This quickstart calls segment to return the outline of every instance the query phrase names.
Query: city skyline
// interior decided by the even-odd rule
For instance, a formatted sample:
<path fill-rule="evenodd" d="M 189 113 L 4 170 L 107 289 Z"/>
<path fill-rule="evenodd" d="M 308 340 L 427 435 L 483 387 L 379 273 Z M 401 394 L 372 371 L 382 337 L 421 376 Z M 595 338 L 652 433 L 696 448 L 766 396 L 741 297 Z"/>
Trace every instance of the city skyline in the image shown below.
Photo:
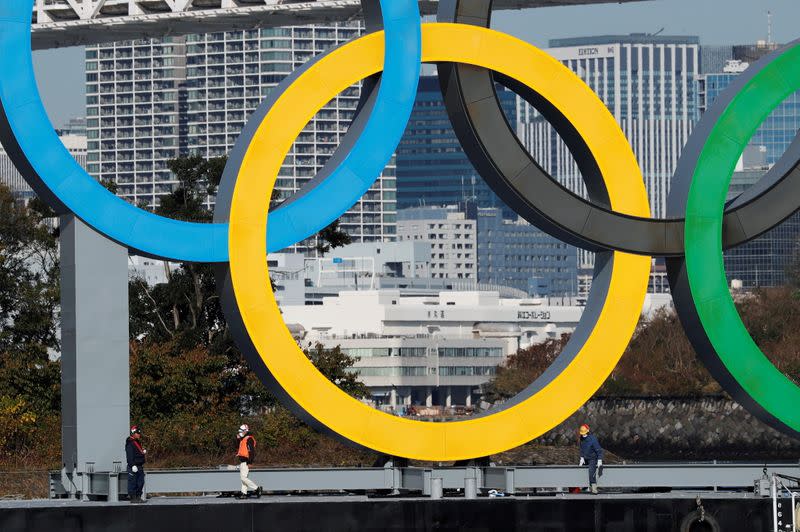
<path fill-rule="evenodd" d="M 663 1 L 658 0 L 626 4 L 604 4 L 592 6 L 539 8 L 519 11 L 502 11 L 495 14 L 493 27 L 546 49 L 549 39 L 608 34 L 627 34 L 637 32 L 657 32 L 663 27 L 665 33 L 676 35 L 698 35 L 702 44 L 742 44 L 767 38 L 767 11 L 771 10 L 773 17 L 773 41 L 786 42 L 799 36 L 792 23 L 800 13 L 800 4 L 791 0 L 765 0 L 756 4 L 747 0 L 728 0 L 723 3 L 727 12 L 738 13 L 723 24 L 706 24 L 710 17 L 718 16 L 724 0 L 677 0 Z M 34 64 L 41 94 L 46 108 L 55 128 L 72 118 L 84 115 L 85 93 L 84 51 L 83 47 L 34 52 Z M 685 17 L 686 9 L 691 9 L 697 16 Z M 580 8 L 582 16 L 576 19 L 573 15 Z"/>

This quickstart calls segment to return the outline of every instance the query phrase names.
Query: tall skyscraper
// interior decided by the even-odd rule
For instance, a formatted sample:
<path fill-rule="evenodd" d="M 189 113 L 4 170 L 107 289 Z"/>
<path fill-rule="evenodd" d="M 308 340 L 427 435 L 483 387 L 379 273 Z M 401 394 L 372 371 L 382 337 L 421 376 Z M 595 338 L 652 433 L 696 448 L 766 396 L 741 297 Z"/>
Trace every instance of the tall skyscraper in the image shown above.
<path fill-rule="evenodd" d="M 726 272 L 729 281 L 740 280 L 744 288 L 777 286 L 785 283 L 787 270 L 795 259 L 800 237 L 800 214 L 795 214 L 780 225 L 761 236 L 746 244 L 726 251 L 724 257 Z M 797 135 L 800 128 L 800 91 L 787 97 L 765 120 L 753 136 L 732 179 L 730 190 L 730 197 L 737 195 L 759 180 L 780 158 Z M 699 102 L 701 111 L 708 109 L 720 93 L 726 89 L 730 83 L 754 61 L 778 47 L 774 44 L 761 43 L 753 45 L 718 47 L 714 49 L 730 49 L 730 58 L 718 72 L 707 72 L 699 78 Z"/>
<path fill-rule="evenodd" d="M 437 76 L 423 76 L 420 81 L 417 97 L 408 127 L 397 151 L 397 202 L 400 209 L 424 206 L 443 206 L 464 204 L 471 201 L 482 207 L 499 207 L 508 218 L 516 218 L 516 214 L 501 201 L 478 174 L 465 154 L 454 132 L 442 98 Z M 499 90 L 498 95 L 512 127 L 516 127 L 516 96 L 508 90 Z"/>
<path fill-rule="evenodd" d="M 594 90 L 615 117 L 632 146 L 643 173 L 653 216 L 665 216 L 670 181 L 683 147 L 688 138 L 698 114 L 696 84 L 699 73 L 699 39 L 694 37 L 634 34 L 625 36 L 602 36 L 552 40 L 548 52 L 573 71 Z M 565 145 L 546 121 L 526 103 L 520 101 L 518 112 L 520 137 L 539 163 L 567 188 L 585 197 L 585 188 L 576 165 Z M 585 271 L 593 265 L 593 254 L 580 251 L 579 268 Z"/>
<path fill-rule="evenodd" d="M 132 41 L 89 47 L 86 52 L 87 82 L 87 132 L 89 139 L 89 172 L 98 178 L 115 180 L 118 184 L 118 194 L 131 202 L 154 205 L 178 184 L 166 165 L 168 161 L 180 155 L 199 154 L 205 157 L 227 156 L 252 112 L 281 80 L 313 56 L 359 35 L 364 29 L 356 22 L 323 25 L 212 33 L 154 40 Z M 279 198 L 289 197 L 316 174 L 334 151 L 352 119 L 361 89 L 355 85 L 336 98 L 309 123 L 287 156 L 276 183 Z M 393 160 L 383 174 L 359 202 L 341 218 L 341 227 L 357 241 L 377 241 L 394 239 L 396 230 L 396 185 Z"/>
<path fill-rule="evenodd" d="M 185 90 L 185 37 L 169 37 L 159 41 L 152 40 L 119 42 L 86 48 L 87 104 L 88 172 L 98 179 L 114 181 L 118 184 L 118 195 L 135 204 L 157 205 L 159 196 L 171 192 L 176 181 L 167 167 L 167 161 L 181 155 L 181 138 L 185 136 L 185 125 L 180 129 L 181 108 L 179 102 Z"/>

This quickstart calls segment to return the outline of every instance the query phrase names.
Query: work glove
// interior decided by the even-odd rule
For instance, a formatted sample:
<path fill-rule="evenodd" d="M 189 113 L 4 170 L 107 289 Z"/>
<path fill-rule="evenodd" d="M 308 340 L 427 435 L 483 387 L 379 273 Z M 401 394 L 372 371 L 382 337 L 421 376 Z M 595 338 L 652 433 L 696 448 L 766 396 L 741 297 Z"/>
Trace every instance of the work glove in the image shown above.
<path fill-rule="evenodd" d="M 138 468 L 135 464 L 133 467 L 132 465 L 132 471 L 133 473 L 137 473 L 138 472 Z"/>
<path fill-rule="evenodd" d="M 585 461 L 584 457 L 580 457 L 579 466 L 583 466 L 585 465 Z"/>
<path fill-rule="evenodd" d="M 603 462 L 602 460 L 598 460 L 597 465 L 600 468 L 604 467 L 603 466 Z"/>
<path fill-rule="evenodd" d="M 602 477 L 603 475 L 603 464 L 602 460 L 598 460 L 598 476 Z"/>

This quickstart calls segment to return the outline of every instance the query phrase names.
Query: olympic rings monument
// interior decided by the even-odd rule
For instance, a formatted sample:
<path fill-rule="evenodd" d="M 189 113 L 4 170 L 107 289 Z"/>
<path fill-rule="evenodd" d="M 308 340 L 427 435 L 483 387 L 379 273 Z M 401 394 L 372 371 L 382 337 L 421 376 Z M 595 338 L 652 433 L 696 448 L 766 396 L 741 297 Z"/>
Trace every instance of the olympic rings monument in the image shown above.
<path fill-rule="evenodd" d="M 758 183 L 730 202 L 725 199 L 736 162 L 759 124 L 788 95 L 800 89 L 800 40 L 779 48 L 743 72 L 704 115 L 685 148 L 673 178 L 666 219 L 651 219 L 643 178 L 631 148 L 610 112 L 589 87 L 558 61 L 531 45 L 489 28 L 492 1 L 441 0 L 437 22 L 422 24 L 416 0 L 362 0 L 368 33 L 315 58 L 285 79 L 251 117 L 230 155 L 216 202 L 213 224 L 197 224 L 163 218 L 129 204 L 109 192 L 77 165 L 55 134 L 37 92 L 30 52 L 32 0 L 5 0 L 0 9 L 0 140 L 34 191 L 62 215 L 64 460 L 67 472 L 111 471 L 128 418 L 127 252 L 169 260 L 214 263 L 226 317 L 253 371 L 283 402 L 308 423 L 354 445 L 390 456 L 433 461 L 456 461 L 488 456 L 524 444 L 563 422 L 596 392 L 620 359 L 640 318 L 652 256 L 666 257 L 672 293 L 680 319 L 700 359 L 728 393 L 761 421 L 795 438 L 800 437 L 800 389 L 769 362 L 750 337 L 738 315 L 726 283 L 722 250 L 747 242 L 774 227 L 800 209 L 800 140 Z M 436 423 L 409 420 L 380 412 L 343 393 L 316 370 L 286 329 L 270 286 L 265 256 L 308 237 L 337 219 L 367 191 L 397 148 L 414 104 L 421 63 L 435 63 L 450 119 L 469 160 L 497 194 L 522 217 L 565 242 L 597 253 L 592 290 L 583 317 L 563 352 L 547 370 L 516 397 L 494 410 L 464 421 Z M 280 166 L 301 128 L 336 94 L 365 79 L 360 108 L 345 138 L 321 172 L 293 197 L 270 213 L 269 200 Z M 495 91 L 495 82 L 507 86 L 543 114 L 567 144 L 585 180 L 589 200 L 571 193 L 546 173 L 521 144 L 505 118 Z"/>

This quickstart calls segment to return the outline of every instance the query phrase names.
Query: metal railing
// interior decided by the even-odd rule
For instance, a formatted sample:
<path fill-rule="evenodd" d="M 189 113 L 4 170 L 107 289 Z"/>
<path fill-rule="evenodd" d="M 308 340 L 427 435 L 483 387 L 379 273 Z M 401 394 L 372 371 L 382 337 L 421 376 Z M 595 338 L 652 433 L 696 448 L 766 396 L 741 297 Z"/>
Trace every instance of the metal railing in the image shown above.
<path fill-rule="evenodd" d="M 788 531 L 795 532 L 800 531 L 800 527 L 798 521 L 800 510 L 796 501 L 800 492 L 800 478 L 783 474 L 773 473 L 771 479 L 771 489 L 774 532 L 784 532 Z M 787 497 L 790 501 L 789 514 L 787 515 L 786 501 Z"/>
<path fill-rule="evenodd" d="M 222 28 L 236 30 L 351 20 L 360 16 L 360 0 L 322 0 L 299 2 L 286 2 L 282 0 L 262 0 L 240 5 L 234 2 L 222 2 L 217 6 L 191 0 L 162 1 L 163 11 L 151 11 L 153 0 L 37 0 L 34 10 L 35 23 L 33 27 L 32 44 L 35 49 L 94 44 L 111 41 L 132 40 L 218 31 Z M 629 2 L 638 0 L 496 0 L 495 9 L 512 9 L 558 5 Z M 438 2 L 434 0 L 420 0 L 420 8 L 423 14 L 435 14 Z"/>

